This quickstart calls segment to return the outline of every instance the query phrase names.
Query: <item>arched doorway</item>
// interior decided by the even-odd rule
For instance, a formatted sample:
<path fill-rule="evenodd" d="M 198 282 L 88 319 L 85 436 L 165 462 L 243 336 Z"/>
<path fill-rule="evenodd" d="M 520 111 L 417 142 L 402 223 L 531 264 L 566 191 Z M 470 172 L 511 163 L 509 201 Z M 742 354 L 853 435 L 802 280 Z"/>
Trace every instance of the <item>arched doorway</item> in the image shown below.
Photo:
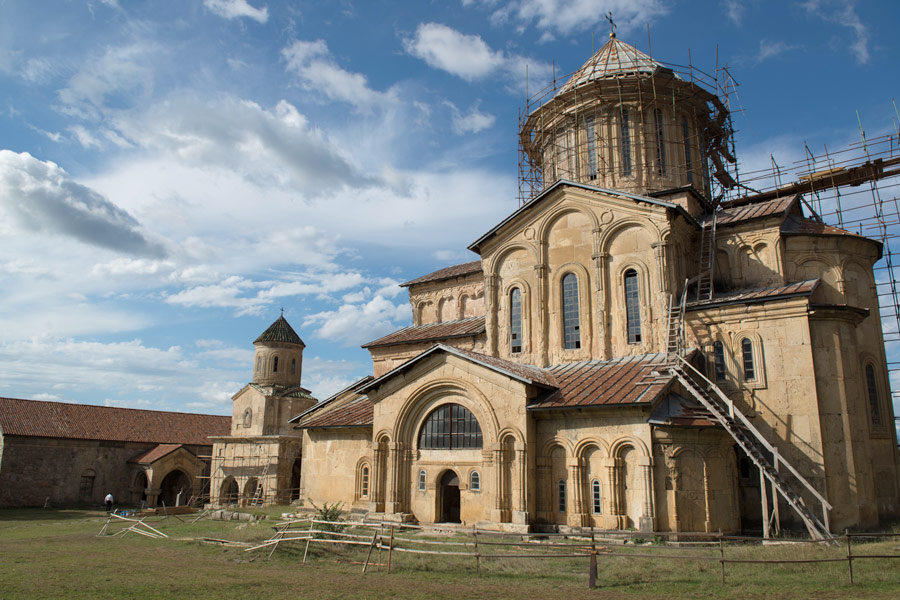
<path fill-rule="evenodd" d="M 245 485 L 243 494 L 244 504 L 249 505 L 253 500 L 257 493 L 257 489 L 260 487 L 259 480 L 255 477 L 251 477 Z M 262 491 L 260 491 L 260 498 L 262 495 Z"/>
<path fill-rule="evenodd" d="M 290 501 L 294 501 L 299 499 L 300 495 L 301 464 L 301 458 L 297 457 L 292 465 L 290 487 Z"/>
<path fill-rule="evenodd" d="M 457 474 L 451 470 L 447 470 L 441 478 L 440 483 L 440 504 L 439 508 L 440 522 L 453 523 L 460 523 L 460 499 L 459 478 Z"/>
<path fill-rule="evenodd" d="M 239 487 L 237 481 L 232 477 L 228 477 L 223 483 L 220 489 L 220 504 L 233 504 L 237 503 L 239 495 Z"/>
<path fill-rule="evenodd" d="M 193 487 L 190 476 L 180 470 L 177 469 L 172 471 L 163 478 L 160 488 L 159 500 L 167 506 L 174 506 L 180 503 L 182 505 L 187 504 L 193 495 Z"/>
<path fill-rule="evenodd" d="M 148 485 L 148 481 L 146 473 L 143 470 L 137 473 L 132 491 L 132 504 L 141 505 L 147 500 L 147 495 L 146 493 Z"/>

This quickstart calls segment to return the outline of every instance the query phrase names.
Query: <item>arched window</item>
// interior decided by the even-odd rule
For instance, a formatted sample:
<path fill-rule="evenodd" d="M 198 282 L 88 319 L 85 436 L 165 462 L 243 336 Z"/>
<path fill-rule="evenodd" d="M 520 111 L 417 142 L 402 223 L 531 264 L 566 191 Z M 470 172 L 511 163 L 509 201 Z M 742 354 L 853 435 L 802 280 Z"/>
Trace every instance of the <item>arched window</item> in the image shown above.
<path fill-rule="evenodd" d="M 516 287 L 510 291 L 510 349 L 511 353 L 520 353 L 522 350 L 522 294 L 520 289 Z"/>
<path fill-rule="evenodd" d="M 243 428 L 250 428 L 252 421 L 252 412 L 250 408 L 247 408 L 244 412 L 242 416 L 242 424 Z"/>
<path fill-rule="evenodd" d="M 596 135 L 594 117 L 592 114 L 584 118 L 586 131 L 588 158 L 587 156 L 588 170 L 588 180 L 595 180 L 597 176 L 597 162 Z"/>
<path fill-rule="evenodd" d="M 273 373 L 274 373 L 278 372 L 278 358 L 276 355 L 273 360 Z"/>
<path fill-rule="evenodd" d="M 725 357 L 724 352 L 724 344 L 720 341 L 716 341 L 713 345 L 714 362 L 715 372 L 715 378 L 718 383 L 726 379 Z"/>
<path fill-rule="evenodd" d="M 261 357 L 257 357 L 256 364 L 256 371 L 258 374 L 261 370 Z"/>
<path fill-rule="evenodd" d="M 472 471 L 470 475 L 469 489 L 472 491 L 480 491 L 480 475 L 478 471 Z"/>
<path fill-rule="evenodd" d="M 425 491 L 426 487 L 427 475 L 425 470 L 420 470 L 418 478 L 418 491 Z"/>
<path fill-rule="evenodd" d="M 636 270 L 630 268 L 624 274 L 627 334 L 628 343 L 633 344 L 641 342 L 641 328 L 640 305 L 638 286 L 638 276 Z"/>
<path fill-rule="evenodd" d="M 689 184 L 693 183 L 693 170 L 691 148 L 689 132 L 689 125 L 686 117 L 682 117 L 682 129 L 684 144 L 684 154 L 687 179 Z"/>
<path fill-rule="evenodd" d="M 871 422 L 874 425 L 881 425 L 880 406 L 877 385 L 874 368 L 871 364 L 867 364 L 865 369 L 867 388 Z"/>
<path fill-rule="evenodd" d="M 368 497 L 369 491 L 369 470 L 368 466 L 364 466 L 362 470 L 361 484 L 360 497 Z"/>
<path fill-rule="evenodd" d="M 753 381 L 756 377 L 753 353 L 753 342 L 748 338 L 744 338 L 741 343 L 742 355 L 744 374 L 744 381 Z"/>
<path fill-rule="evenodd" d="M 602 510 L 602 504 L 601 485 L 600 480 L 594 479 L 591 484 L 592 498 L 592 514 L 601 514 Z"/>
<path fill-rule="evenodd" d="M 426 419 L 420 432 L 419 445 L 420 449 L 465 449 L 482 447 L 482 432 L 478 422 L 469 410 L 459 404 L 446 404 L 435 409 Z"/>
<path fill-rule="evenodd" d="M 564 479 L 560 479 L 557 486 L 558 502 L 558 511 L 564 513 L 566 512 L 567 503 L 566 492 L 566 483 Z"/>
<path fill-rule="evenodd" d="M 628 109 L 621 109 L 620 121 L 621 153 L 621 171 L 623 176 L 632 176 L 632 158 L 630 128 L 630 117 Z"/>
<path fill-rule="evenodd" d="M 562 280 L 563 327 L 565 349 L 577 349 L 581 347 L 580 340 L 579 297 L 577 276 L 573 273 L 567 273 Z"/>
<path fill-rule="evenodd" d="M 664 134 L 664 121 L 662 109 L 657 109 L 654 111 L 656 142 L 656 156 L 657 160 L 656 171 L 658 175 L 664 176 L 667 174 L 666 167 L 666 152 Z"/>
<path fill-rule="evenodd" d="M 291 372 L 290 370 L 291 375 L 294 375 L 296 370 L 296 359 L 292 358 L 291 361 Z"/>

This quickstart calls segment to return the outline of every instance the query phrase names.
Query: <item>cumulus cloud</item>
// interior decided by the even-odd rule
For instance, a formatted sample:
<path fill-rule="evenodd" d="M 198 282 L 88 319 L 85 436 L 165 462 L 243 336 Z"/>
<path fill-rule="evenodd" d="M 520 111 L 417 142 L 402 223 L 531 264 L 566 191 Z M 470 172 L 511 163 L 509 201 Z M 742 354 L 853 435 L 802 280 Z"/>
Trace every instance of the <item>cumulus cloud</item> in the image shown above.
<path fill-rule="evenodd" d="M 159 258 L 167 254 L 161 244 L 148 238 L 135 218 L 95 191 L 74 181 L 65 171 L 54 163 L 42 161 L 27 153 L 17 153 L 7 150 L 0 150 L 0 211 L 22 231 L 65 235 L 84 243 L 128 254 Z"/>
<path fill-rule="evenodd" d="M 549 40 L 555 35 L 567 36 L 575 33 L 597 29 L 606 23 L 604 16 L 611 11 L 614 16 L 617 27 L 624 32 L 641 26 L 669 12 L 662 0 L 513 0 L 495 11 L 492 18 L 498 22 L 512 21 L 523 28 L 532 24 L 544 33 L 542 40 Z"/>
<path fill-rule="evenodd" d="M 213 13 L 226 19 L 249 18 L 260 23 L 266 23 L 269 17 L 267 6 L 256 8 L 251 5 L 245 0 L 203 0 L 204 7 Z"/>
<path fill-rule="evenodd" d="M 337 64 L 325 42 L 321 39 L 313 41 L 298 40 L 282 50 L 282 57 L 286 64 L 286 69 L 297 77 L 299 83 L 305 89 L 323 94 L 329 99 L 348 103 L 360 110 L 367 110 L 387 100 L 391 100 L 392 96 L 388 93 L 379 92 L 370 88 L 364 75 L 345 70 Z"/>
<path fill-rule="evenodd" d="M 334 311 L 325 311 L 307 316 L 304 320 L 304 326 L 318 326 L 315 336 L 347 346 L 359 345 L 378 338 L 389 332 L 409 324 L 411 317 L 411 310 L 407 302 L 396 305 L 379 294 L 364 304 L 345 304 Z"/>
<path fill-rule="evenodd" d="M 838 24 L 849 29 L 854 38 L 849 47 L 850 51 L 855 57 L 858 63 L 865 64 L 869 61 L 868 38 L 868 29 L 862 22 L 856 11 L 856 0 L 808 0 L 802 5 L 808 13 L 826 21 Z"/>
<path fill-rule="evenodd" d="M 477 133 L 492 126 L 495 121 L 495 115 L 484 113 L 480 111 L 477 103 L 470 108 L 468 112 L 463 113 L 452 103 L 448 101 L 444 103 L 450 108 L 452 116 L 452 129 L 457 135 L 461 135 Z"/>

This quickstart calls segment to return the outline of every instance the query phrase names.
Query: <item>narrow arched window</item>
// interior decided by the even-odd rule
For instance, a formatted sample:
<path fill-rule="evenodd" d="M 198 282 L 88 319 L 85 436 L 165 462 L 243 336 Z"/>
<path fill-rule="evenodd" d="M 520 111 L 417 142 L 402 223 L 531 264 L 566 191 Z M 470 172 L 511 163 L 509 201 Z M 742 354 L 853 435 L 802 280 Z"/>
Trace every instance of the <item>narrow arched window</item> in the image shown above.
<path fill-rule="evenodd" d="M 641 328 L 640 305 L 638 286 L 638 277 L 637 273 L 634 269 L 630 269 L 625 272 L 624 277 L 627 333 L 628 343 L 633 344 L 641 342 Z"/>
<path fill-rule="evenodd" d="M 592 502 L 592 510 L 593 514 L 601 514 L 602 510 L 602 504 L 601 485 L 600 480 L 594 479 L 591 484 Z"/>
<path fill-rule="evenodd" d="M 522 294 L 520 288 L 513 288 L 510 293 L 510 349 L 511 353 L 520 353 L 522 350 Z"/>
<path fill-rule="evenodd" d="M 369 470 L 368 466 L 364 466 L 362 470 L 361 489 L 361 497 L 367 497 L 369 492 Z"/>
<path fill-rule="evenodd" d="M 684 144 L 684 154 L 687 179 L 689 184 L 693 183 L 693 172 L 692 157 L 689 130 L 689 126 L 687 118 L 683 116 L 682 121 L 682 129 Z"/>
<path fill-rule="evenodd" d="M 419 448 L 424 449 L 473 449 L 482 447 L 482 433 L 479 423 L 471 412 L 463 406 L 456 404 L 447 404 L 439 407 L 429 414 L 422 426 L 419 438 Z"/>
<path fill-rule="evenodd" d="M 753 346 L 752 341 L 748 338 L 744 338 L 741 343 L 744 374 L 744 381 L 753 381 L 756 377 L 753 353 Z"/>
<path fill-rule="evenodd" d="M 469 487 L 471 491 L 480 491 L 480 475 L 478 471 L 473 471 L 470 475 L 470 483 Z"/>
<path fill-rule="evenodd" d="M 724 345 L 721 341 L 716 341 L 713 345 L 715 376 L 716 381 L 720 382 L 725 380 L 726 376 Z"/>
<path fill-rule="evenodd" d="M 656 155 L 657 161 L 656 170 L 658 175 L 666 176 L 666 155 L 664 133 L 664 121 L 662 109 L 656 109 L 654 113 L 656 140 Z"/>
<path fill-rule="evenodd" d="M 244 412 L 242 418 L 242 424 L 243 428 L 247 428 L 251 427 L 252 419 L 252 412 L 250 408 L 247 408 Z"/>
<path fill-rule="evenodd" d="M 595 180 L 597 176 L 597 159 L 596 136 L 594 116 L 590 115 L 584 118 L 587 141 L 587 150 L 588 154 L 587 159 L 588 167 L 588 171 L 587 175 L 589 180 Z"/>
<path fill-rule="evenodd" d="M 291 362 L 291 372 L 290 370 L 291 375 L 294 375 L 296 371 L 296 359 L 293 359 L 292 357 Z"/>
<path fill-rule="evenodd" d="M 261 357 L 257 357 L 256 366 L 256 371 L 258 374 L 261 370 Z"/>
<path fill-rule="evenodd" d="M 276 356 L 273 361 L 273 373 L 278 372 L 278 357 Z"/>
<path fill-rule="evenodd" d="M 870 415 L 871 421 L 873 425 L 881 425 L 880 406 L 875 372 L 873 367 L 870 363 L 865 369 Z"/>
<path fill-rule="evenodd" d="M 420 470 L 418 478 L 418 491 L 425 491 L 426 487 L 427 475 L 425 470 Z"/>
<path fill-rule="evenodd" d="M 558 511 L 564 513 L 566 512 L 567 503 L 566 492 L 566 484 L 565 480 L 561 479 L 557 483 L 558 507 Z"/>
<path fill-rule="evenodd" d="M 579 299 L 578 280 L 576 275 L 572 273 L 568 273 L 562 278 L 563 322 L 564 344 L 564 349 L 577 349 L 581 347 L 580 336 Z"/>
<path fill-rule="evenodd" d="M 620 122 L 620 135 L 621 141 L 620 145 L 621 155 L 621 171 L 623 176 L 632 176 L 632 155 L 630 129 L 630 117 L 628 109 L 621 109 Z"/>

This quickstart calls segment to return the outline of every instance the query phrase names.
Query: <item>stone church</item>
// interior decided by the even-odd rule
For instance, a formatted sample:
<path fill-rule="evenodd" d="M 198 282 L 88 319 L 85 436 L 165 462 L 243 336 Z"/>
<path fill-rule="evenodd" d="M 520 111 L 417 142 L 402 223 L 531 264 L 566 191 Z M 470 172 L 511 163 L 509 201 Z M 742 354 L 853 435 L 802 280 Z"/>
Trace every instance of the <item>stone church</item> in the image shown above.
<path fill-rule="evenodd" d="M 724 143 L 727 109 L 713 94 L 614 36 L 546 102 L 524 116 L 519 143 L 537 175 L 534 197 L 468 246 L 480 259 L 440 270 L 407 282 L 414 324 L 365 345 L 373 357 L 373 375 L 316 405 L 300 384 L 301 341 L 282 318 L 258 341 L 253 383 L 236 395 L 231 440 L 283 446 L 275 451 L 279 482 L 267 467 L 268 486 L 292 488 L 306 501 L 343 503 L 377 518 L 424 523 L 454 522 L 514 531 L 587 527 L 657 531 L 762 531 L 768 537 L 782 526 L 808 530 L 814 538 L 847 527 L 869 527 L 900 515 L 897 444 L 873 268 L 883 252 L 880 243 L 822 223 L 799 195 L 759 194 L 725 202 L 714 190 L 732 184 L 726 164 L 735 162 Z M 221 496 L 259 494 L 236 469 L 212 487 Z"/>

